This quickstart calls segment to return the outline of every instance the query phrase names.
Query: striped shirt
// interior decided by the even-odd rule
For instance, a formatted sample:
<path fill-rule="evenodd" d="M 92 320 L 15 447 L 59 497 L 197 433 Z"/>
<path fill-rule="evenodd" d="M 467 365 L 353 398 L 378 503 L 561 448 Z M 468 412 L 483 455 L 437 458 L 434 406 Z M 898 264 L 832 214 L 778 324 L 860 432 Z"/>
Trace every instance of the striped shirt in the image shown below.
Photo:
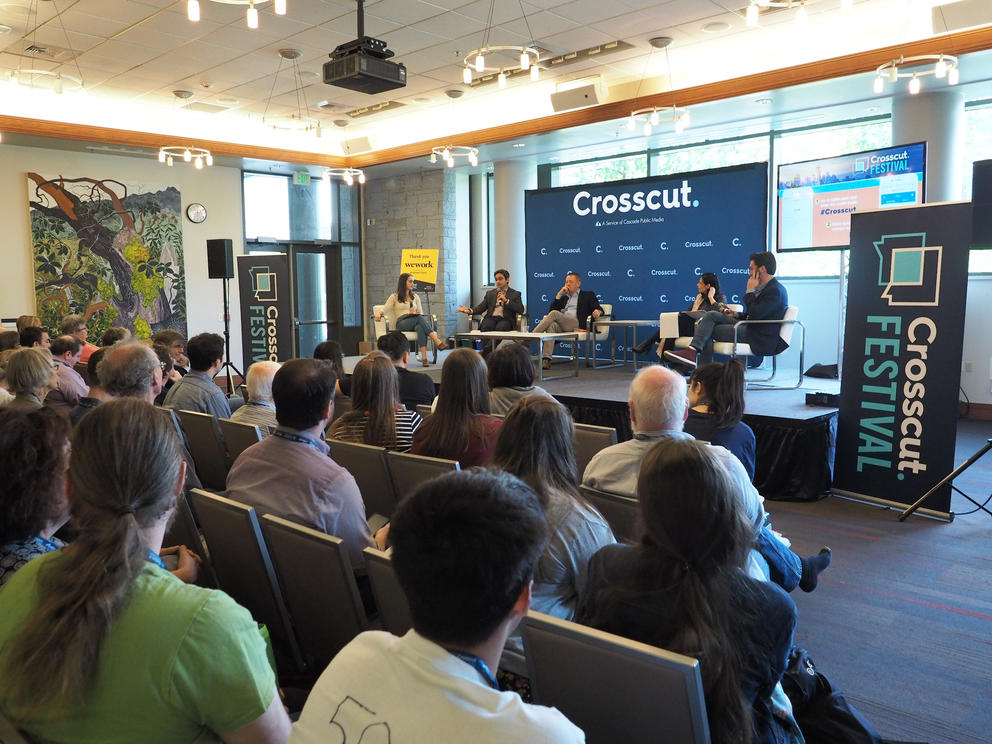
<path fill-rule="evenodd" d="M 240 407 L 230 416 L 230 420 L 246 424 L 253 424 L 258 426 L 263 436 L 268 436 L 270 432 L 278 426 L 274 404 L 264 401 L 250 401 Z"/>
<path fill-rule="evenodd" d="M 395 410 L 395 418 L 396 440 L 395 446 L 390 447 L 381 442 L 364 442 L 378 446 L 387 446 L 388 449 L 404 452 L 411 450 L 414 434 L 422 422 L 421 416 L 416 412 L 401 407 Z M 344 441 L 363 442 L 365 426 L 368 418 L 367 414 L 341 425 L 341 428 L 335 431 L 329 438 Z M 339 425 L 340 421 L 334 424 Z"/>

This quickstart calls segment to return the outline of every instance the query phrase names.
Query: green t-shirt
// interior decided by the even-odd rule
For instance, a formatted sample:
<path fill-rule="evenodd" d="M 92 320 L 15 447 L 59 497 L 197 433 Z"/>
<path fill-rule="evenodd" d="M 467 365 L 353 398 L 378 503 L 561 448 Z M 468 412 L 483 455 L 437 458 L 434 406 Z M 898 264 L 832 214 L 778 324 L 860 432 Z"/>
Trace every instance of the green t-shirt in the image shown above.
<path fill-rule="evenodd" d="M 275 680 L 258 627 L 247 611 L 222 592 L 188 585 L 150 562 L 138 577 L 131 601 L 109 631 L 102 646 L 95 685 L 85 705 L 77 709 L 48 708 L 30 721 L 21 721 L 22 728 L 38 742 L 175 744 L 219 741 L 215 732 L 231 732 L 253 721 L 265 712 L 275 696 Z M 37 602 L 37 575 L 49 562 L 73 559 L 58 550 L 28 563 L 0 591 L 0 680 L 7 657 L 6 642 L 19 634 Z M 17 709 L 10 706 L 0 682 L 0 708 L 9 718 L 20 719 Z"/>

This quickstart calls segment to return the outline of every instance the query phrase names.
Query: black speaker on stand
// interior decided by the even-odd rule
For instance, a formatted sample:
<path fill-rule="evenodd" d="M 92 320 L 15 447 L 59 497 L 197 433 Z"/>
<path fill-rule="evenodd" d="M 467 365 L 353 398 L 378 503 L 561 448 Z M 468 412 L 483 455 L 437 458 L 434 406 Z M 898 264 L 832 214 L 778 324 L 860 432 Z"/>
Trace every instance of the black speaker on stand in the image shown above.
<path fill-rule="evenodd" d="M 230 335 L 229 280 L 234 277 L 233 244 L 232 239 L 209 239 L 206 241 L 207 251 L 208 278 L 223 280 L 223 305 L 225 356 L 225 361 L 218 373 L 222 370 L 226 371 L 228 397 L 233 395 L 235 390 L 232 377 L 232 371 L 244 380 L 244 375 L 231 363 L 230 350 Z"/>

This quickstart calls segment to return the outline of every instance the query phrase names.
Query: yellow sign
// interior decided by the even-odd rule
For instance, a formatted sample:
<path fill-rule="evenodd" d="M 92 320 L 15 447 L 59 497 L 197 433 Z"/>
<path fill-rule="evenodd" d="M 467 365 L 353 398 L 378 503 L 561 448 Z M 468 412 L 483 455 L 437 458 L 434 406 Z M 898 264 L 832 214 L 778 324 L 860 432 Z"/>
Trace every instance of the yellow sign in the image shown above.
<path fill-rule="evenodd" d="M 403 249 L 401 257 L 401 273 L 411 273 L 421 289 L 431 290 L 435 289 L 437 277 L 438 249 Z"/>

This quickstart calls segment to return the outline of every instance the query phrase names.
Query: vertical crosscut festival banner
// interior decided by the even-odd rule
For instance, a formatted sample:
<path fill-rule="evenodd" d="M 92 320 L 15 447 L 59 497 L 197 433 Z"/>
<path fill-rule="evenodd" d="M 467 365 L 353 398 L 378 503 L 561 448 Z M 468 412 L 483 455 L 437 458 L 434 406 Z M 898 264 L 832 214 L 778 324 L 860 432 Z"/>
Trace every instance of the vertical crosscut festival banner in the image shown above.
<path fill-rule="evenodd" d="M 841 395 L 833 490 L 880 502 L 910 505 L 953 470 L 964 325 L 971 221 L 971 203 L 948 203 L 909 208 L 854 213 L 852 220 L 851 247 Z M 950 487 L 935 494 L 922 508 L 943 515 L 950 513 Z"/>
<path fill-rule="evenodd" d="M 247 255 L 237 257 L 242 321 L 242 343 L 245 373 L 252 363 L 260 361 L 286 361 L 294 357 L 293 329 L 290 293 L 290 280 L 286 255 Z"/>

